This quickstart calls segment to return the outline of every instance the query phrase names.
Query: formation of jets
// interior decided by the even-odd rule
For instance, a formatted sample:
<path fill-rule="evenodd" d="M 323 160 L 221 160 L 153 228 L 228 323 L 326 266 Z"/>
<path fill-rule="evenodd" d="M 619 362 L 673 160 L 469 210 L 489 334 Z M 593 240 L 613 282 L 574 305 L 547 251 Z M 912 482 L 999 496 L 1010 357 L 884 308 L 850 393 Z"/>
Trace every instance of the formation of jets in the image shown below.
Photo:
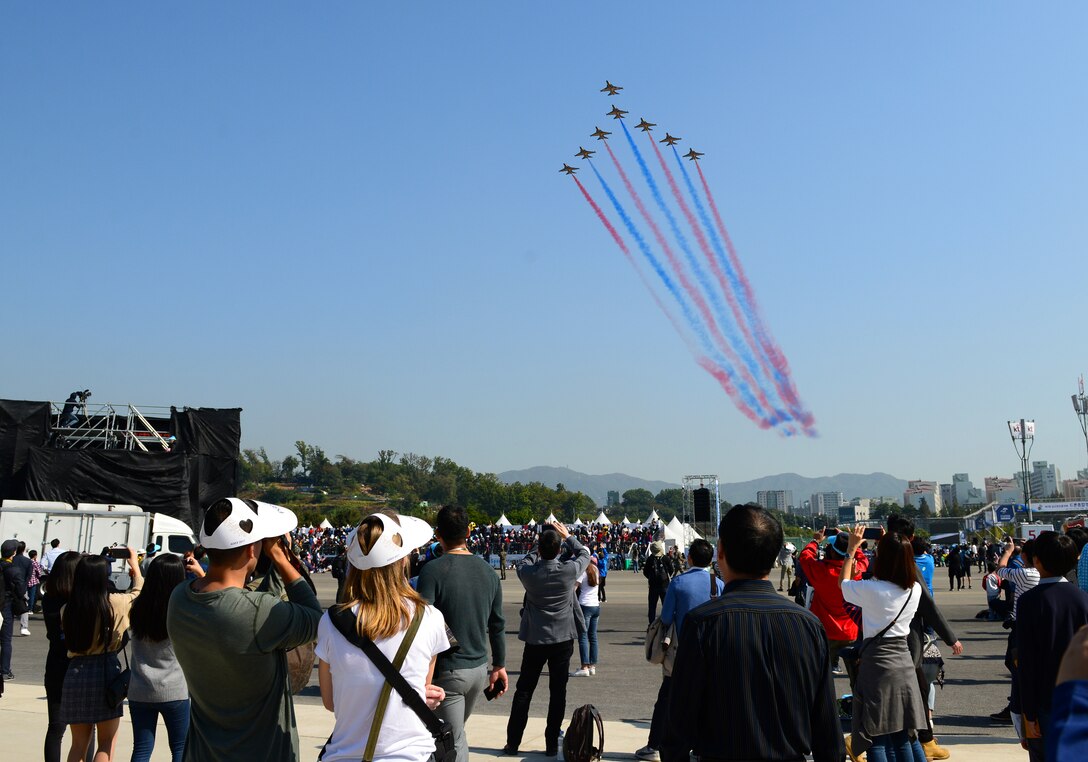
<path fill-rule="evenodd" d="M 622 88 L 606 80 L 605 87 L 600 90 L 611 97 L 617 94 Z M 616 119 L 623 119 L 629 112 L 615 106 L 606 114 Z M 666 132 L 665 137 L 658 142 L 674 147 L 681 139 Z M 636 128 L 648 133 L 657 125 L 642 118 Z M 575 156 L 588 161 L 595 152 L 580 146 Z M 590 136 L 600 140 L 606 140 L 611 133 L 597 127 Z M 705 154 L 691 149 L 683 156 L 692 161 L 697 161 Z M 569 175 L 573 175 L 577 172 L 577 168 L 564 163 L 559 172 Z"/>

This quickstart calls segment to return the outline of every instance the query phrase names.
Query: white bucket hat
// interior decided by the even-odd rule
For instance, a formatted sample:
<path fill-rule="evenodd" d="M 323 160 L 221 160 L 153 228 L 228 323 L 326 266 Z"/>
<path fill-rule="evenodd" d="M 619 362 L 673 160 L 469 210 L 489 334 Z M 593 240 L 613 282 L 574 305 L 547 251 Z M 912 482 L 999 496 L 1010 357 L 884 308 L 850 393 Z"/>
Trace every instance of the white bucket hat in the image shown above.
<path fill-rule="evenodd" d="M 208 534 L 208 514 L 201 525 L 199 536 L 200 543 L 203 547 L 218 550 L 229 550 L 245 546 L 264 539 L 280 536 L 295 529 L 298 523 L 296 515 L 288 509 L 272 504 L 232 497 L 226 499 L 231 505 L 231 513 Z"/>
<path fill-rule="evenodd" d="M 363 552 L 357 537 L 358 527 L 349 534 L 346 543 L 346 553 L 349 562 L 357 569 L 364 570 L 384 567 L 408 556 L 412 551 L 428 543 L 433 536 L 434 532 L 431 526 L 421 519 L 408 516 L 398 516 L 396 520 L 382 513 L 370 514 L 379 518 L 383 524 L 383 532 L 368 553 Z"/>

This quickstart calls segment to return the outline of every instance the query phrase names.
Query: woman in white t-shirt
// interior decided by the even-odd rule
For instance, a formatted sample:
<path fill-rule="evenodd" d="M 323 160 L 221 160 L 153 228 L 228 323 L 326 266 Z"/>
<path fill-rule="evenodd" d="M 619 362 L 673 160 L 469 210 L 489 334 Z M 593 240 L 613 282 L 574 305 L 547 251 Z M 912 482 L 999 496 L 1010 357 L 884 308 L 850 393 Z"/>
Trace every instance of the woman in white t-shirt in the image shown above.
<path fill-rule="evenodd" d="M 859 525 L 851 532 L 846 559 L 839 578 L 844 599 L 862 609 L 863 642 L 857 678 L 853 689 L 852 732 L 847 744 L 851 758 L 856 759 L 867 751 L 869 762 L 908 761 L 925 762 L 925 754 L 917 761 L 922 746 L 914 742 L 918 729 L 927 727 L 925 710 L 907 640 L 910 624 L 916 613 L 922 596 L 910 540 L 897 533 L 886 534 L 880 540 L 872 567 L 872 579 L 853 581 L 854 553 L 863 541 L 864 527 Z"/>
<path fill-rule="evenodd" d="M 579 635 L 579 646 L 581 662 L 581 668 L 574 672 L 572 676 L 588 676 L 595 675 L 598 658 L 598 625 L 600 610 L 600 602 L 598 597 L 599 581 L 598 558 L 591 555 L 591 561 L 586 570 L 577 580 L 576 587 L 578 602 L 584 618 L 584 627 Z"/>
<path fill-rule="evenodd" d="M 443 616 L 436 608 L 427 605 L 407 583 L 406 569 L 410 552 L 432 539 L 433 529 L 420 519 L 379 513 L 368 516 L 348 537 L 346 553 L 350 566 L 344 589 L 345 603 L 338 608 L 352 611 L 357 633 L 372 640 L 395 667 L 398 653 L 418 616 L 418 626 L 398 670 L 433 708 L 445 696 L 441 689 L 431 684 L 437 655 L 450 648 Z M 323 752 L 322 761 L 396 760 L 402 762 L 425 762 L 435 752 L 435 741 L 421 720 L 392 688 L 377 730 L 373 729 L 385 678 L 365 653 L 343 636 L 326 612 L 319 625 L 316 650 L 323 706 L 336 715 L 333 732 Z"/>

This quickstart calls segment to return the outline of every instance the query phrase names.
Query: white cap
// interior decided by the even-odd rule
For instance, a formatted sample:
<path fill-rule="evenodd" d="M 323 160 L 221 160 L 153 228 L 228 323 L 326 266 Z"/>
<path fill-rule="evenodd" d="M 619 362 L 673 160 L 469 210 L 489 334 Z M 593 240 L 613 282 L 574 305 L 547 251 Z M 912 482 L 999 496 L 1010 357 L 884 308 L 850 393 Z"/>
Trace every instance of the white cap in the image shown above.
<path fill-rule="evenodd" d="M 421 519 L 408 516 L 398 516 L 396 520 L 382 513 L 375 513 L 370 516 L 377 516 L 383 524 L 383 532 L 368 553 L 363 552 L 357 537 L 358 527 L 349 534 L 346 544 L 346 553 L 348 561 L 357 569 L 364 570 L 384 567 L 406 557 L 414 550 L 430 541 L 434 533 L 430 525 Z M 398 543 L 393 538 L 400 538 Z"/>
<path fill-rule="evenodd" d="M 283 507 L 267 503 L 231 497 L 226 499 L 231 505 L 231 513 L 209 534 L 207 530 L 207 512 L 200 528 L 199 540 L 202 547 L 218 550 L 228 550 L 242 547 L 267 538 L 278 537 L 297 528 L 297 518 L 294 513 Z"/>

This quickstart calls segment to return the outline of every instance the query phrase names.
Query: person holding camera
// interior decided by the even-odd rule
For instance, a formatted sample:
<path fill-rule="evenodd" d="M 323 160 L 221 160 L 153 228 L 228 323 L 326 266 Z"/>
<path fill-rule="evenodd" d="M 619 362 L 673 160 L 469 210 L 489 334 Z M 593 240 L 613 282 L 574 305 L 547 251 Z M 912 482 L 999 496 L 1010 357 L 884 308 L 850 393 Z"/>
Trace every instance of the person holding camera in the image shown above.
<path fill-rule="evenodd" d="M 188 686 L 190 697 L 190 722 L 185 759 L 189 762 L 228 759 L 296 760 L 300 752 L 285 651 L 315 641 L 322 609 L 312 589 L 297 568 L 298 562 L 285 535 L 298 525 L 295 515 L 283 507 L 237 498 L 224 498 L 209 506 L 200 527 L 200 545 L 205 549 L 209 563 L 207 575 L 175 587 L 167 609 L 167 631 Z M 265 554 L 288 600 L 273 592 L 247 590 L 246 584 Z"/>
<path fill-rule="evenodd" d="M 404 762 L 427 762 L 436 752 L 435 739 L 413 709 L 389 686 L 382 672 L 361 647 L 347 638 L 341 627 L 352 627 L 357 638 L 370 640 L 415 691 L 427 698 L 430 709 L 440 708 L 445 693 L 431 684 L 438 655 L 451 647 L 442 612 L 426 603 L 408 584 L 406 573 L 410 551 L 429 541 L 434 531 L 425 521 L 413 517 L 376 513 L 366 517 L 348 537 L 346 554 L 350 566 L 344 592 L 345 603 L 331 608 L 320 620 L 316 651 L 322 703 L 336 718 L 333 730 L 319 757 L 325 762 L 395 759 Z M 425 564 L 423 572 L 438 560 Z"/>
<path fill-rule="evenodd" d="M 437 514 L 437 535 L 444 554 L 425 565 L 419 575 L 417 587 L 419 595 L 442 613 L 459 646 L 458 650 L 439 654 L 432 682 L 445 690 L 445 697 L 435 713 L 453 727 L 458 760 L 469 760 L 469 748 L 464 728 L 480 695 L 486 693 L 488 700 L 505 693 L 508 681 L 505 665 L 506 647 L 501 585 L 489 563 L 480 556 L 472 554 L 466 546 L 470 521 L 464 507 L 444 506 Z M 492 657 L 490 673 L 487 666 L 489 645 Z M 505 560 L 505 550 L 500 556 Z"/>
<path fill-rule="evenodd" d="M 517 755 L 527 722 L 530 704 L 544 666 L 548 666 L 550 695 L 545 734 L 545 754 L 552 757 L 558 754 L 560 728 L 565 716 L 567 686 L 574 641 L 579 636 L 577 621 L 582 616 L 575 597 L 575 584 L 590 564 L 590 553 L 561 523 L 545 524 L 536 548 L 531 550 L 516 573 L 526 592 L 518 638 L 525 643 L 519 679 L 517 684 L 507 728 L 507 742 L 502 752 L 509 755 Z"/>
<path fill-rule="evenodd" d="M 68 756 L 69 762 L 77 762 L 85 757 L 93 733 L 97 732 L 97 750 L 94 759 L 112 760 L 123 707 L 123 694 L 115 704 L 105 696 L 121 670 L 118 654 L 123 648 L 132 605 L 144 586 L 135 549 L 128 548 L 114 554 L 127 560 L 132 583 L 126 593 L 110 592 L 110 559 L 100 556 L 85 556 L 76 567 L 70 598 L 61 613 L 63 637 L 70 659 L 62 687 L 59 721 L 71 727 L 72 746 Z"/>
<path fill-rule="evenodd" d="M 858 638 L 858 625 L 846 610 L 842 591 L 839 585 L 840 572 L 845 561 L 849 542 L 849 533 L 826 528 L 815 532 L 812 541 L 800 552 L 799 563 L 813 591 L 810 609 L 820 620 L 828 639 L 830 667 L 833 673 L 839 674 L 839 653 Z M 860 548 L 854 552 L 854 568 L 853 579 L 860 580 L 870 564 L 868 558 Z M 821 561 L 818 554 L 820 545 L 827 536 L 828 541 L 824 547 L 824 556 Z"/>

